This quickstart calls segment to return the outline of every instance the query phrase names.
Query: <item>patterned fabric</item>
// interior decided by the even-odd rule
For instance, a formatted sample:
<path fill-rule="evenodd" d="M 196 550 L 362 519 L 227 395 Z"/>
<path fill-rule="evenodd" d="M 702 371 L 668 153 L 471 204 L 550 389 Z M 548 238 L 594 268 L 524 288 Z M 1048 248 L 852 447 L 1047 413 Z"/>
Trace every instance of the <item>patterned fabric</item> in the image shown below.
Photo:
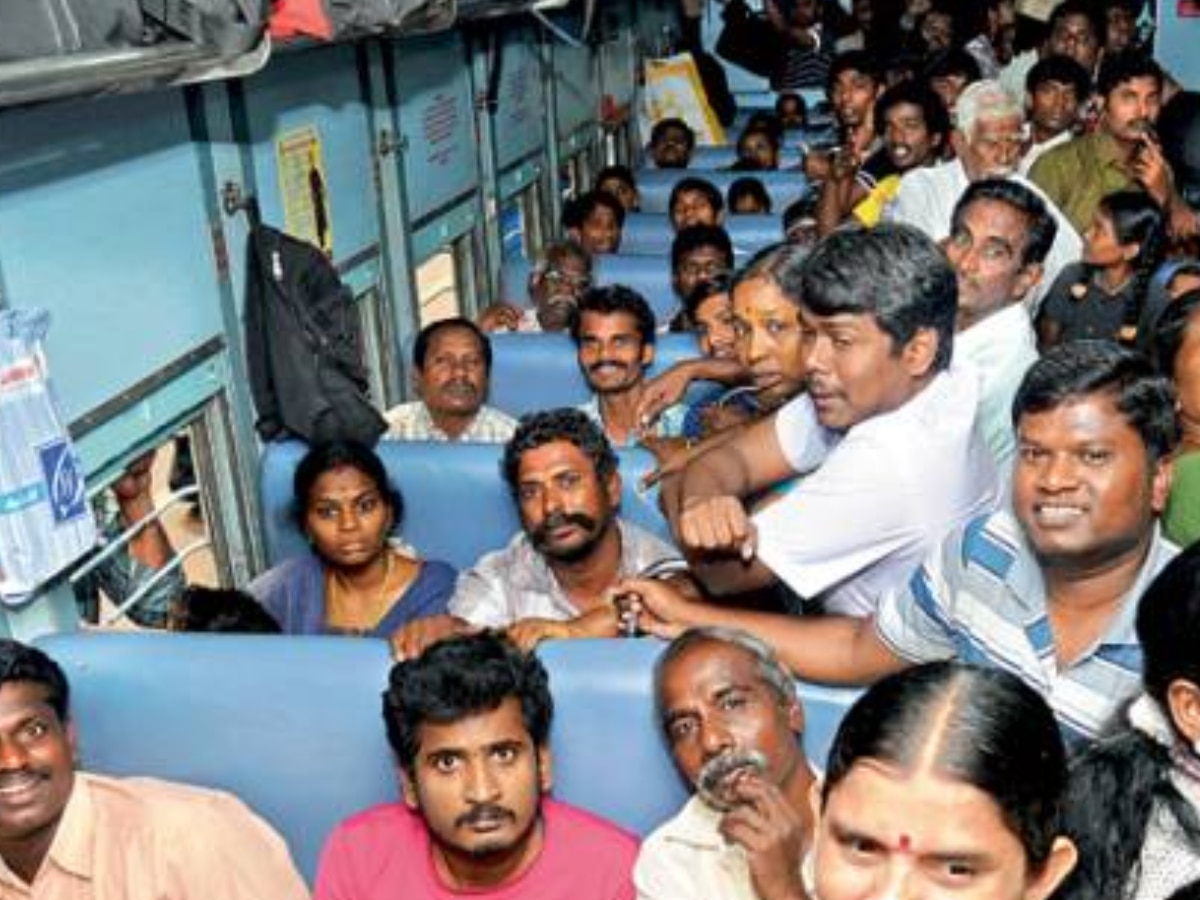
<path fill-rule="evenodd" d="M 496 409 L 486 406 L 482 406 L 471 424 L 459 438 L 453 439 L 435 424 L 423 402 L 416 401 L 396 406 L 386 412 L 385 417 L 389 427 L 383 438 L 387 440 L 416 441 L 449 441 L 454 440 L 483 443 L 505 443 L 511 439 L 517 424 L 515 419 Z"/>
<path fill-rule="evenodd" d="M 1092 647 L 1064 669 L 1058 665 L 1042 573 L 1013 515 L 999 510 L 955 532 L 917 569 L 905 589 L 888 594 L 881 602 L 876 627 L 880 639 L 896 654 L 915 663 L 951 658 L 1010 671 L 1042 694 L 1054 711 L 1068 741 L 1095 738 L 1124 701 L 1140 692 L 1143 655 L 1134 628 L 1137 601 L 1152 579 L 1178 551 L 1156 531 L 1150 549 L 1135 582 L 1103 634 Z"/>
<path fill-rule="evenodd" d="M 663 411 L 655 423 L 648 436 L 660 438 L 672 438 L 684 436 L 685 432 L 684 427 L 689 408 L 682 404 L 677 404 Z M 584 413 L 605 432 L 606 436 L 615 446 L 622 446 L 616 442 L 608 431 L 601 413 L 598 395 L 593 395 L 591 399 L 576 408 Z M 636 446 L 639 442 L 641 435 L 631 434 L 623 446 Z"/>

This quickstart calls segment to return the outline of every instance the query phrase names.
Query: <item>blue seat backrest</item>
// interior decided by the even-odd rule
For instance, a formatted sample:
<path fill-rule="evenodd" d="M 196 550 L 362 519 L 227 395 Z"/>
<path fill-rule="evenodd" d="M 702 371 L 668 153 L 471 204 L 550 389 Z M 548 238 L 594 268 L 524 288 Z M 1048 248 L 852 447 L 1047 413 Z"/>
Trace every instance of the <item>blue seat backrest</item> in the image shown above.
<path fill-rule="evenodd" d="M 461 569 L 470 567 L 483 553 L 505 546 L 520 528 L 518 514 L 499 467 L 504 445 L 381 441 L 375 449 L 405 501 L 402 536 L 426 558 L 444 560 Z M 272 565 L 310 550 L 292 518 L 294 470 L 307 449 L 303 442 L 268 443 L 260 460 L 260 499 L 268 562 Z M 669 540 L 669 531 L 658 509 L 656 493 L 641 495 L 636 488 L 641 476 L 655 466 L 652 455 L 641 449 L 620 449 L 619 454 L 623 486 L 622 515 Z"/>
<path fill-rule="evenodd" d="M 380 699 L 391 665 L 385 642 L 359 638 L 97 633 L 80 633 L 43 638 L 38 643 L 63 666 L 72 689 L 72 713 L 78 729 L 83 769 L 111 774 L 154 776 L 233 791 L 272 823 L 287 840 L 299 869 L 311 882 L 322 844 L 336 823 L 354 811 L 399 798 L 396 770 L 383 728 Z M 650 639 L 545 643 L 538 652 L 548 668 L 556 708 L 551 740 L 555 771 L 554 795 L 644 834 L 673 813 L 686 796 L 658 734 L 652 699 L 652 665 L 664 645 Z M 830 739 L 856 692 L 799 685 L 806 712 L 805 747 L 816 765 L 823 767 Z"/>
<path fill-rule="evenodd" d="M 725 145 L 696 146 L 688 163 L 689 169 L 713 170 L 728 169 L 737 160 L 736 143 L 736 133 L 730 143 Z M 784 142 L 781 148 L 779 160 L 780 167 L 794 167 L 799 165 L 802 160 L 799 144 L 804 132 L 787 131 L 784 136 Z M 740 175 L 754 175 L 754 172 L 739 172 Z"/>
<path fill-rule="evenodd" d="M 590 392 L 576 362 L 576 348 L 571 338 L 565 334 L 523 333 L 497 333 L 492 335 L 493 363 L 489 403 L 514 416 L 537 410 L 565 406 L 576 406 L 590 400 Z M 658 335 L 656 346 L 655 361 L 649 371 L 652 376 L 685 359 L 695 358 L 700 353 L 691 334 L 671 333 Z"/>
<path fill-rule="evenodd" d="M 647 300 L 660 323 L 664 325 L 678 304 L 671 284 L 669 255 L 665 254 L 661 256 L 629 255 L 623 253 L 597 256 L 594 263 L 594 280 L 597 285 L 621 284 L 635 290 Z M 502 270 L 501 283 L 502 300 L 524 308 L 529 305 L 527 285 L 530 267 L 528 260 L 516 259 L 505 262 Z"/>
<path fill-rule="evenodd" d="M 730 182 L 748 173 L 721 171 L 682 169 L 665 170 L 645 169 L 636 173 L 642 212 L 668 212 L 671 192 L 677 181 L 684 177 L 699 177 L 711 182 L 721 193 L 723 197 L 727 195 Z M 762 181 L 773 201 L 773 208 L 781 214 L 789 204 L 808 194 L 809 186 L 803 173 L 798 171 L 750 172 Z"/>
<path fill-rule="evenodd" d="M 632 213 L 627 216 L 624 227 L 621 248 L 621 255 L 669 257 L 675 232 L 666 213 Z M 725 215 L 724 226 L 730 237 L 736 256 L 747 256 L 768 245 L 780 241 L 783 237 L 781 217 L 773 214 L 761 215 Z"/>

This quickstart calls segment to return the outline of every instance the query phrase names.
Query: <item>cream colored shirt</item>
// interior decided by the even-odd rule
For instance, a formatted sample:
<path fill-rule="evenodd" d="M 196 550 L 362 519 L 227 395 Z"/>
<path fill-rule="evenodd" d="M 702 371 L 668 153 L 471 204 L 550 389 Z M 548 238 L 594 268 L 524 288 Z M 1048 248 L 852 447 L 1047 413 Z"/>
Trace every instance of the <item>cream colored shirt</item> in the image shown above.
<path fill-rule="evenodd" d="M 0 858 L 0 898 L 43 900 L 308 900 L 310 893 L 292 862 L 285 842 L 267 823 L 231 794 L 148 778 L 115 778 L 76 772 L 74 787 L 49 851 L 31 885 L 20 880 Z"/>

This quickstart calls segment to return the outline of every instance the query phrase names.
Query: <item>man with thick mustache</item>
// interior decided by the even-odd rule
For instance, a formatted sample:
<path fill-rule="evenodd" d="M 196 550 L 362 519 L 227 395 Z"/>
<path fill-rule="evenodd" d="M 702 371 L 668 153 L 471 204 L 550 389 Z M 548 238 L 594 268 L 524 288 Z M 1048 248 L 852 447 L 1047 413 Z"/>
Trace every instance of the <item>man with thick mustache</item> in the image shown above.
<path fill-rule="evenodd" d="M 516 425 L 515 420 L 499 410 L 483 405 L 488 393 L 492 356 L 489 338 L 473 322 L 464 318 L 451 318 L 438 321 L 423 328 L 414 343 L 413 354 L 414 387 L 420 399 L 394 407 L 385 414 L 389 427 L 384 439 L 415 441 L 461 441 L 499 443 L 508 440 Z"/>
<path fill-rule="evenodd" d="M 11 640 L 0 640 L 0 897 L 12 900 L 66 898 L 79 900 L 307 900 L 310 893 L 293 864 L 284 840 L 237 798 L 228 793 L 151 778 L 118 778 L 77 770 L 75 759 L 78 741 L 70 709 L 70 687 L 60 666 L 42 651 Z"/>
<path fill-rule="evenodd" d="M 620 447 L 635 444 L 644 437 L 675 438 L 682 436 L 686 408 L 676 405 L 662 412 L 650 430 L 645 429 L 637 414 L 646 389 L 646 371 L 654 361 L 656 330 L 655 316 L 646 300 L 635 291 L 620 285 L 592 288 L 583 295 L 570 329 L 576 345 L 579 366 L 594 394 L 592 400 L 580 407 L 604 432 L 608 439 Z"/>
<path fill-rule="evenodd" d="M 622 487 L 615 454 L 599 428 L 579 410 L 561 409 L 524 416 L 506 448 L 501 469 L 517 504 L 523 530 L 504 549 L 487 554 L 461 575 L 449 607 L 450 617 L 464 627 L 508 628 L 510 636 L 522 647 L 531 647 L 545 639 L 616 636 L 618 619 L 606 593 L 618 580 L 679 559 L 676 550 L 658 538 L 617 516 Z"/>
<path fill-rule="evenodd" d="M 479 634 L 442 642 L 414 660 L 395 665 L 383 698 L 383 714 L 389 741 L 400 766 L 404 802 L 382 804 L 350 817 L 335 830 L 322 853 L 314 897 L 321 900 L 438 900 L 459 895 L 480 900 L 633 900 L 630 873 L 638 847 L 635 838 L 606 821 L 545 796 L 552 784 L 551 752 L 548 743 L 553 707 L 546 671 L 534 655 L 524 655 L 497 634 Z"/>
<path fill-rule="evenodd" d="M 699 897 L 727 900 L 783 900 L 801 895 L 801 866 L 814 829 L 809 795 L 816 780 L 800 742 L 805 718 L 791 677 L 768 645 L 744 632 L 723 628 L 696 628 L 677 637 L 658 660 L 655 670 L 655 694 L 661 728 L 678 770 L 696 792 L 678 814 L 655 831 L 643 845 L 633 874 L 640 900 L 692 900 Z"/>

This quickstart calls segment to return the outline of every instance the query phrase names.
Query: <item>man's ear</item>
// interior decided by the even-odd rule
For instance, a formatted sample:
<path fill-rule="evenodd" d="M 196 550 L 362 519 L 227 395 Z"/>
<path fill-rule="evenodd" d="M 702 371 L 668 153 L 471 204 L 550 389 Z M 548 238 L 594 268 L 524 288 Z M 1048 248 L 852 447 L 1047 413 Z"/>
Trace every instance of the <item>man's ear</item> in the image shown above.
<path fill-rule="evenodd" d="M 641 356 L 641 361 L 644 368 L 648 368 L 653 364 L 656 353 L 656 347 L 654 343 L 644 343 L 642 347 Z"/>
<path fill-rule="evenodd" d="M 1024 900 L 1045 900 L 1052 895 L 1076 866 L 1078 859 L 1078 852 L 1073 842 L 1068 838 L 1060 836 L 1055 838 L 1050 852 L 1040 872 L 1033 877 L 1024 895 Z"/>
<path fill-rule="evenodd" d="M 404 803 L 412 810 L 415 811 L 419 809 L 419 798 L 415 778 L 406 767 L 401 766 L 398 770 L 400 784 Z"/>
<path fill-rule="evenodd" d="M 548 745 L 537 747 L 539 789 L 542 794 L 547 794 L 553 789 L 553 764 L 551 751 Z"/>
<path fill-rule="evenodd" d="M 1025 297 L 1041 280 L 1044 270 L 1042 263 L 1029 263 L 1024 265 L 1020 271 L 1014 284 L 1013 299 L 1018 301 Z"/>
<path fill-rule="evenodd" d="M 613 509 L 619 508 L 622 499 L 623 485 L 619 472 L 614 470 L 608 477 L 604 487 L 610 504 Z"/>
<path fill-rule="evenodd" d="M 71 752 L 74 768 L 80 768 L 79 755 L 78 732 L 74 720 L 70 719 L 65 724 L 65 734 L 68 746 Z"/>
<path fill-rule="evenodd" d="M 913 378 L 923 377 L 931 373 L 939 348 L 940 338 L 935 328 L 924 327 L 918 329 L 904 346 L 901 353 L 905 367 Z"/>
<path fill-rule="evenodd" d="M 949 141 L 956 157 L 960 159 L 963 157 L 964 151 L 967 146 L 967 142 L 965 137 L 957 128 L 950 130 L 949 137 Z"/>
<path fill-rule="evenodd" d="M 1196 744 L 1200 739 L 1200 687 L 1186 679 L 1176 679 L 1168 686 L 1167 697 L 1168 714 L 1189 744 Z"/>
<path fill-rule="evenodd" d="M 1151 508 L 1157 514 L 1161 514 L 1165 509 L 1170 492 L 1174 473 L 1174 456 L 1165 456 L 1156 462 L 1152 475 L 1151 492 Z"/>

